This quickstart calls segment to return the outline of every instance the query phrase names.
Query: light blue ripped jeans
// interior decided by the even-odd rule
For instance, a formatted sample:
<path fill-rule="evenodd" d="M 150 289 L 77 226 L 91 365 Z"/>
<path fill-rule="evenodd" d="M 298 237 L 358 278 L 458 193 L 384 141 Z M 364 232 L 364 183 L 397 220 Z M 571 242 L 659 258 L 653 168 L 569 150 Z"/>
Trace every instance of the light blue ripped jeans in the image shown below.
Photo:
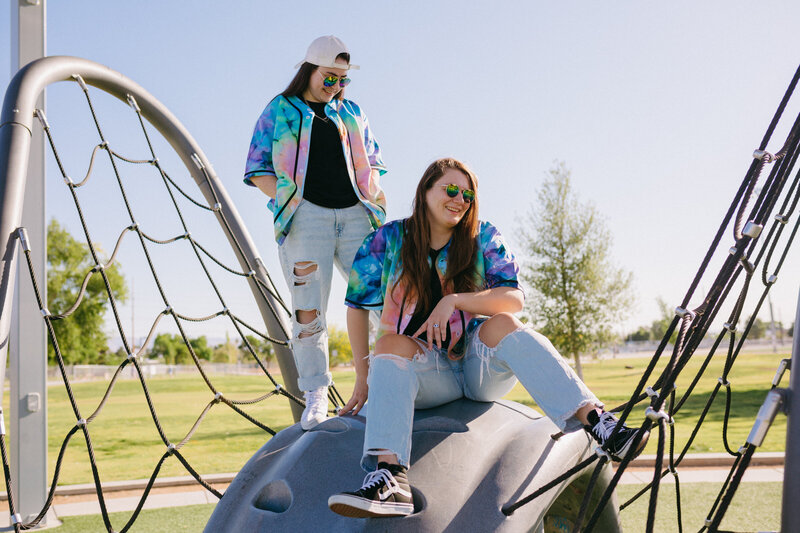
<path fill-rule="evenodd" d="M 326 208 L 303 200 L 293 216 L 290 232 L 279 248 L 279 255 L 285 278 L 291 294 L 293 333 L 290 343 L 298 373 L 298 386 L 301 391 L 308 391 L 332 384 L 332 378 L 329 368 L 327 322 L 325 318 L 331 286 L 334 264 L 347 281 L 357 250 L 372 229 L 365 207 L 360 203 L 349 208 L 337 209 Z M 297 310 L 315 310 L 318 316 L 308 324 L 298 323 Z M 316 270 L 306 275 L 295 275 L 295 264 L 306 262 L 316 265 Z"/>
<path fill-rule="evenodd" d="M 411 360 L 391 354 L 376 354 L 371 360 L 368 378 L 369 396 L 366 406 L 366 425 L 364 449 L 361 465 L 367 471 L 376 470 L 378 454 L 395 453 L 402 465 L 409 467 L 414 409 L 435 407 L 463 397 L 478 401 L 493 401 L 501 398 L 511 390 L 518 379 L 548 417 L 565 433 L 583 428 L 581 422 L 574 416 L 576 411 L 588 404 L 603 406 L 563 359 L 547 338 L 526 326 L 507 335 L 493 349 L 484 344 L 478 336 L 481 325 L 470 324 L 467 333 L 467 348 L 464 357 L 457 361 L 450 360 L 444 351 L 435 347 L 429 350 L 425 344 Z"/>

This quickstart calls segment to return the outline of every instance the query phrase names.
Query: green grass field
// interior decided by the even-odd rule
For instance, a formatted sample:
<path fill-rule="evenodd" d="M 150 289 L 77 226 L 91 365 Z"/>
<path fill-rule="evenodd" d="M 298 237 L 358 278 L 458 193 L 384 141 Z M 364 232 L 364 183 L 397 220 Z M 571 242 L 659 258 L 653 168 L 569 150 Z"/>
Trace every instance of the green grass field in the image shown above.
<path fill-rule="evenodd" d="M 94 451 L 102 481 L 148 478 L 165 449 L 153 422 L 139 381 L 125 380 L 117 383 L 105 407 L 89 427 Z M 190 441 L 180 451 L 200 473 L 236 472 L 270 436 L 247 421 L 222 403 L 211 409 Z M 733 398 L 729 432 L 730 445 L 737 449 L 747 436 L 781 358 L 780 354 L 741 354 L 730 377 L 733 389 Z M 171 442 L 177 443 L 184 437 L 213 396 L 199 376 L 192 377 L 148 378 L 147 382 L 160 423 Z M 647 364 L 647 359 L 617 359 L 587 363 L 584 368 L 586 380 L 591 389 L 610 406 L 625 402 Z M 65 436 L 76 422 L 64 386 L 49 386 L 48 395 L 49 476 L 52 476 L 57 455 Z M 721 372 L 723 361 L 717 356 L 692 397 L 676 416 L 676 450 L 685 442 Z M 91 471 L 83 434 L 78 431 L 69 443 L 58 485 L 92 482 Z M 721 438 L 724 403 L 724 389 L 719 396 L 689 452 L 724 452 Z M 256 397 L 268 391 L 268 380 L 255 376 L 212 376 L 215 386 L 230 399 L 247 399 Z M 293 423 L 286 400 L 280 396 L 243 409 L 277 431 Z M 73 388 L 82 417 L 88 418 L 96 408 L 106 390 L 107 382 L 74 383 Z M 785 444 L 786 417 L 779 415 L 760 451 L 783 451 Z M 355 381 L 352 371 L 342 370 L 334 373 L 336 385 L 346 399 Z M 184 467 L 174 458 L 168 458 L 158 476 L 187 475 Z M 517 385 L 506 398 L 530 405 L 535 405 L 521 386 Z M 678 392 L 682 391 L 699 365 L 698 361 L 691 364 L 678 383 Z M 643 407 L 633 413 L 632 420 L 641 421 Z M 655 453 L 655 438 L 644 453 Z"/>
<path fill-rule="evenodd" d="M 117 383 L 104 409 L 89 426 L 101 481 L 148 478 L 165 449 L 154 426 L 139 381 L 125 380 Z M 234 413 L 224 404 L 213 407 L 182 452 L 199 473 L 236 472 L 270 436 Z M 199 376 L 181 377 L 147 379 L 155 410 L 168 438 L 177 443 L 184 437 L 213 396 Z M 729 431 L 731 446 L 738 447 L 747 435 L 781 358 L 781 354 L 742 354 L 729 378 L 734 390 Z M 591 389 L 610 406 L 626 401 L 645 368 L 647 359 L 618 359 L 591 362 L 584 366 L 586 380 Z M 730 524 L 746 524 L 749 530 L 778 529 L 781 483 L 756 483 L 742 486 L 726 521 Z M 214 505 L 144 511 L 132 531 L 201 531 Z M 48 389 L 49 451 L 49 473 L 51 478 L 59 448 L 75 419 L 64 388 L 59 385 Z M 717 356 L 693 395 L 676 418 L 677 448 L 684 443 L 721 373 L 723 359 Z M 718 490 L 715 484 L 683 485 L 683 515 L 689 530 L 699 528 Z M 85 440 L 79 431 L 69 444 L 59 480 L 60 485 L 92 482 Z M 247 399 L 257 397 L 269 389 L 266 379 L 253 376 L 211 376 L 215 386 L 231 399 Z M 721 436 L 724 396 L 720 394 L 689 452 L 723 451 Z M 293 423 L 284 398 L 271 398 L 259 404 L 244 407 L 248 413 L 277 431 Z M 88 418 L 96 408 L 106 391 L 107 382 L 86 382 L 73 385 L 81 417 Z M 661 490 L 657 531 L 675 531 L 675 491 L 670 485 Z M 621 515 L 626 531 L 643 531 L 648 499 L 643 497 Z M 67 518 L 59 531 L 104 531 L 100 516 Z M 779 414 L 761 451 L 780 451 L 784 449 L 786 418 Z M 334 372 L 337 387 L 346 399 L 353 385 L 355 375 L 347 369 Z M 188 474 L 182 465 L 174 458 L 168 458 L 158 477 Z M 536 407 L 519 384 L 506 398 Z M 678 392 L 683 391 L 701 361 L 691 363 L 678 383 Z M 635 486 L 622 486 L 619 490 L 620 503 L 635 493 Z M 118 513 L 112 521 L 120 527 L 130 513 Z M 755 501 L 761 501 L 760 506 L 736 505 L 736 501 Z M 654 438 L 645 453 L 655 453 Z M 633 420 L 641 420 L 641 409 L 634 412 Z"/>
<path fill-rule="evenodd" d="M 777 531 L 780 526 L 779 508 L 781 495 L 781 483 L 752 483 L 740 487 L 721 525 L 721 529 L 740 531 Z M 215 506 L 212 504 L 142 511 L 130 531 L 134 533 L 194 533 L 202 531 Z M 682 485 L 682 500 L 681 509 L 684 531 L 696 531 L 700 529 L 718 490 L 718 485 L 709 483 Z M 678 532 L 674 487 L 666 486 L 659 493 L 658 509 L 654 530 L 660 533 Z M 620 514 L 623 531 L 630 532 L 645 531 L 647 516 L 648 500 L 645 495 Z M 90 533 L 106 531 L 100 515 L 65 517 L 62 526 L 56 529 L 59 533 Z M 624 485 L 618 489 L 618 497 L 621 503 L 634 494 L 642 486 Z M 127 521 L 131 513 L 111 513 L 111 524 L 118 529 Z M 750 505 L 754 501 L 758 501 L 760 505 Z"/>

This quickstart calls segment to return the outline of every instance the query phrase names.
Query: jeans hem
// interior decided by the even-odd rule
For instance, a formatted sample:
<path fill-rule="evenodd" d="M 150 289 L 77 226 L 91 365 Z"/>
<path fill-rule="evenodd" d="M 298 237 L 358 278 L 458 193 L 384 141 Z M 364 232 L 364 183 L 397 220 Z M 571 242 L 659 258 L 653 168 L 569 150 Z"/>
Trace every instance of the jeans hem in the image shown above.
<path fill-rule="evenodd" d="M 321 387 L 329 387 L 332 383 L 332 373 L 326 373 L 324 374 L 307 377 L 298 377 L 297 383 L 300 390 L 305 392 L 315 390 Z"/>

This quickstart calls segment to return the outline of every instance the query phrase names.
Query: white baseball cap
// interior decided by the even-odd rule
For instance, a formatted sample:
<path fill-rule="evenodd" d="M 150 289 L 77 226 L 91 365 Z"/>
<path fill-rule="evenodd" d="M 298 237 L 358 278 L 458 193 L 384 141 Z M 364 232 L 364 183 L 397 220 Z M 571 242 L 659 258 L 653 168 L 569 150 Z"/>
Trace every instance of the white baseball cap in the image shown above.
<path fill-rule="evenodd" d="M 351 69 L 358 70 L 359 66 L 351 64 L 344 66 L 340 63 L 336 63 L 336 57 L 340 54 L 345 53 L 349 53 L 347 48 L 341 40 L 333 35 L 319 37 L 314 40 L 308 48 L 305 58 L 294 67 L 298 68 L 305 62 L 307 62 L 322 67 Z"/>

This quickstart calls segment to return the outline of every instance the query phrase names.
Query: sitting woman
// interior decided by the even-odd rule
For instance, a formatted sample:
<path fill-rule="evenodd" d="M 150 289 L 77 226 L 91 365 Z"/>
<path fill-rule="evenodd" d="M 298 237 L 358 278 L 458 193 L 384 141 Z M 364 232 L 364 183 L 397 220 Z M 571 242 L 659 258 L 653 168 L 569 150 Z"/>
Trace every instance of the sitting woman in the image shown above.
<path fill-rule="evenodd" d="M 414 408 L 432 408 L 463 397 L 478 401 L 493 401 L 507 394 L 519 379 L 546 415 L 565 433 L 585 428 L 615 460 L 619 460 L 635 445 L 634 455 L 640 453 L 649 435 L 624 426 L 609 440 L 617 422 L 559 355 L 548 339 L 524 325 L 513 315 L 523 308 L 523 295 L 518 282 L 518 265 L 495 226 L 478 220 L 477 178 L 462 162 L 449 158 L 436 161 L 429 166 L 418 185 L 411 218 L 388 223 L 367 236 L 354 259 L 346 300 L 348 328 L 357 374 L 353 396 L 339 414 L 356 413 L 366 404 L 366 427 L 362 466 L 369 472 L 360 490 L 330 496 L 329 507 L 335 512 L 350 517 L 396 516 L 412 514 L 414 505 L 406 473 L 409 466 Z M 382 310 L 374 357 L 368 357 L 368 310 Z"/>

